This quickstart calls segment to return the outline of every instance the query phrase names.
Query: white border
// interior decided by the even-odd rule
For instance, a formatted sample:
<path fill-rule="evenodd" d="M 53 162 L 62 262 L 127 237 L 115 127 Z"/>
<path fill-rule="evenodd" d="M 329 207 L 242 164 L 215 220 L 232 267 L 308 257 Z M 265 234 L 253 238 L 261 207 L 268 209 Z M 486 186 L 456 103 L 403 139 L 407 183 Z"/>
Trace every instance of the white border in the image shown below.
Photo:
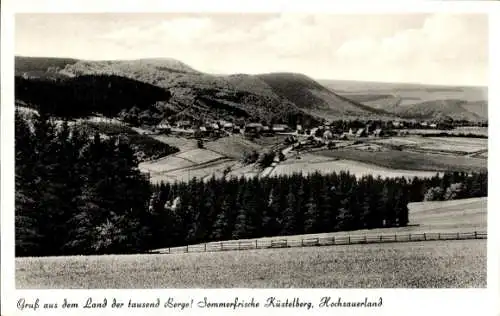
<path fill-rule="evenodd" d="M 1 299 L 2 315 L 8 316 L 22 314 L 14 307 L 18 297 L 67 298 L 80 301 L 88 295 L 120 298 L 125 301 L 130 297 L 146 300 L 157 297 L 175 296 L 178 300 L 208 297 L 229 299 L 237 295 L 244 299 L 252 297 L 261 300 L 270 295 L 293 297 L 297 295 L 304 299 L 308 297 L 314 300 L 324 295 L 341 296 L 345 298 L 384 297 L 384 309 L 366 310 L 361 309 L 345 310 L 313 310 L 314 313 L 365 315 L 379 313 L 386 315 L 420 315 L 424 314 L 479 315 L 500 315 L 499 268 L 499 233 L 495 226 L 500 223 L 497 209 L 498 197 L 494 194 L 495 179 L 500 179 L 498 169 L 495 165 L 498 155 L 499 141 L 494 135 L 499 135 L 498 114 L 500 103 L 498 84 L 500 77 L 498 58 L 500 51 L 498 45 L 500 25 L 499 2 L 489 2 L 444 1 L 436 2 L 400 1 L 347 1 L 343 3 L 326 0 L 291 1 L 287 0 L 251 0 L 241 1 L 227 0 L 214 2 L 205 0 L 161 1 L 146 0 L 138 1 L 124 0 L 120 1 L 90 0 L 59 1 L 51 0 L 2 0 L 1 41 L 1 168 Z M 399 13 L 422 12 L 474 12 L 490 14 L 490 30 L 489 143 L 489 175 L 488 222 L 492 228 L 488 232 L 488 290 L 343 290 L 296 289 L 290 290 L 200 290 L 101 290 L 83 291 L 51 290 L 27 291 L 15 290 L 14 275 L 14 137 L 13 58 L 14 12 L 155 12 L 159 11 L 170 12 L 224 12 L 326 12 L 345 13 L 390 12 Z M 290 308 L 284 309 L 236 310 L 241 315 L 260 313 L 271 314 L 279 313 L 304 314 L 304 310 Z M 172 312 L 171 310 L 160 309 L 155 311 L 142 311 L 161 315 Z M 183 311 L 192 314 L 203 314 L 206 310 L 195 309 Z M 141 314 L 141 311 L 124 309 L 114 312 Z M 56 311 L 49 311 L 50 315 L 69 312 L 60 309 Z M 212 310 L 211 313 L 224 314 L 234 311 Z M 79 311 L 79 313 L 105 313 L 101 311 Z"/>

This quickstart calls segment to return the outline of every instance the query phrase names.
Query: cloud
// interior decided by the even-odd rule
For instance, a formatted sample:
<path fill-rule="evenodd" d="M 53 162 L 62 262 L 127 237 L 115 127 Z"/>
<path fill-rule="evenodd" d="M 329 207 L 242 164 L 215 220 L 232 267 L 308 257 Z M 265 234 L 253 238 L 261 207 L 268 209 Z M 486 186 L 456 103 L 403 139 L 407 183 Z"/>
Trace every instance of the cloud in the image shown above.
<path fill-rule="evenodd" d="M 393 73 L 386 76 L 402 78 L 401 69 L 409 70 L 405 77 L 411 80 L 426 80 L 433 81 L 443 78 L 451 79 L 459 77 L 464 79 L 468 85 L 474 82 L 483 84 L 487 82 L 488 43 L 487 20 L 481 16 L 434 15 L 427 18 L 420 28 L 401 30 L 390 36 L 377 38 L 360 38 L 347 41 L 336 51 L 336 57 L 342 64 L 356 67 L 361 62 L 366 71 L 381 71 L 385 70 Z M 436 69 L 445 73 L 440 74 Z"/>
<path fill-rule="evenodd" d="M 187 44 L 192 43 L 211 31 L 212 25 L 212 20 L 208 18 L 191 18 L 179 18 L 152 23 L 145 22 L 140 25 L 131 26 L 109 32 L 99 36 L 96 38 L 111 40 L 118 43 L 139 43 L 155 41 L 162 42 L 172 42 L 178 44 Z"/>
<path fill-rule="evenodd" d="M 52 15 L 29 15 L 16 19 L 16 50 L 18 54 L 45 56 L 65 56 L 88 59 L 126 59 L 156 57 L 169 57 L 178 59 L 201 71 L 220 73 L 256 73 L 278 71 L 302 72 L 316 78 L 387 81 L 405 81 L 454 84 L 458 82 L 485 84 L 488 65 L 488 28 L 486 15 L 402 14 L 353 14 L 349 15 L 288 13 L 284 14 L 120 14 L 72 15 L 68 14 Z"/>

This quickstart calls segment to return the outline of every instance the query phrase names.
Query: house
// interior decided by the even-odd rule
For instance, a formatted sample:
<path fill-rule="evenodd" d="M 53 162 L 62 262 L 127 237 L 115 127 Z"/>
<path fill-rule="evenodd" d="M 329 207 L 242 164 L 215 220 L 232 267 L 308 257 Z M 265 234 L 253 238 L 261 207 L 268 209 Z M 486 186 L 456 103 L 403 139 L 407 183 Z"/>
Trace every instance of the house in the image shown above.
<path fill-rule="evenodd" d="M 323 134 L 323 138 L 326 139 L 333 139 L 333 134 L 330 130 L 326 130 Z"/>
<path fill-rule="evenodd" d="M 428 125 L 428 123 L 424 121 L 419 124 L 423 127 L 427 127 Z"/>
<path fill-rule="evenodd" d="M 178 121 L 176 124 L 177 128 L 179 128 L 186 129 L 191 128 L 192 124 L 191 121 L 190 121 L 184 120 L 186 121 Z"/>
<path fill-rule="evenodd" d="M 356 137 L 366 137 L 367 135 L 367 133 L 365 128 L 359 128 L 356 133 Z"/>
<path fill-rule="evenodd" d="M 212 129 L 216 131 L 220 129 L 219 124 L 217 123 L 212 123 L 211 126 Z"/>
<path fill-rule="evenodd" d="M 223 124 L 222 127 L 224 130 L 228 131 L 232 131 L 234 127 L 234 124 L 229 122 L 227 122 Z"/>
<path fill-rule="evenodd" d="M 373 133 L 374 136 L 377 137 L 383 136 L 383 130 L 380 128 L 378 128 L 374 130 Z"/>
<path fill-rule="evenodd" d="M 303 128 L 302 125 L 296 125 L 296 130 L 298 133 L 302 133 L 303 132 Z"/>
<path fill-rule="evenodd" d="M 354 135 L 354 132 L 352 128 L 349 128 L 348 135 Z"/>
<path fill-rule="evenodd" d="M 283 124 L 274 124 L 272 127 L 272 131 L 275 132 L 284 132 L 289 131 L 289 127 L 287 125 Z"/>
<path fill-rule="evenodd" d="M 171 126 L 167 120 L 162 120 L 159 124 L 155 126 L 154 130 L 159 132 L 168 133 L 170 132 L 172 127 Z"/>
<path fill-rule="evenodd" d="M 376 129 L 374 126 L 374 124 L 370 123 L 368 123 L 365 125 L 366 133 L 369 134 Z"/>
<path fill-rule="evenodd" d="M 250 124 L 246 124 L 244 128 L 244 133 L 260 133 L 263 129 L 263 125 L 260 123 L 248 123 Z"/>
<path fill-rule="evenodd" d="M 435 128 L 437 128 L 437 124 L 433 123 L 428 126 L 431 128 L 437 129 Z"/>

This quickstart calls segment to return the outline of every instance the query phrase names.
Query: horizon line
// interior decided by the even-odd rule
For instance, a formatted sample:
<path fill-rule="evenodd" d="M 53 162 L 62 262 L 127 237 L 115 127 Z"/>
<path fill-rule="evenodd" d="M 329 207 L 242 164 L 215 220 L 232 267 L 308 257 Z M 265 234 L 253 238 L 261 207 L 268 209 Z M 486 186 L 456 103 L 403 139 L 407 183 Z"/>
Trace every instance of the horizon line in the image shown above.
<path fill-rule="evenodd" d="M 92 59 L 73 57 L 61 57 L 39 56 L 14 54 L 14 59 L 19 57 L 24 58 L 41 58 L 64 59 L 71 59 L 79 61 L 101 62 L 116 61 L 129 61 L 152 60 L 170 60 L 177 61 L 183 64 L 197 72 L 203 74 L 219 76 L 244 75 L 251 75 L 274 74 L 278 73 L 301 74 L 309 77 L 317 81 L 332 81 L 353 82 L 364 83 L 397 84 L 419 85 L 423 86 L 446 87 L 463 87 L 488 89 L 489 85 L 456 84 L 451 84 L 441 83 L 437 84 L 431 83 L 414 82 L 406 81 L 397 81 L 399 82 L 392 81 L 376 80 L 378 81 L 368 80 L 345 79 L 333 78 L 317 78 L 300 72 L 288 71 L 277 71 L 254 73 L 243 73 L 241 72 L 225 73 L 206 72 L 198 70 L 190 65 L 178 59 L 170 57 L 146 57 L 127 59 L 129 58 L 117 59 Z"/>

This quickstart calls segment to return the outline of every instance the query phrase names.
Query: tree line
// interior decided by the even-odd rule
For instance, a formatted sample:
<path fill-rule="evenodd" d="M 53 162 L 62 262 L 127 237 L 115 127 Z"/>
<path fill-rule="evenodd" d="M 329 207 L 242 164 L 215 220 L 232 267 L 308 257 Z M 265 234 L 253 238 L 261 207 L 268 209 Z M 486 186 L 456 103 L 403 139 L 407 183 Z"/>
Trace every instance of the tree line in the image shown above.
<path fill-rule="evenodd" d="M 91 135 L 65 124 L 59 126 L 43 116 L 27 121 L 16 113 L 16 214 L 16 256 L 34 256 L 121 253 L 135 253 L 157 248 L 221 240 L 402 226 L 408 225 L 408 202 L 427 200 L 433 191 L 433 199 L 448 199 L 487 195 L 487 173 L 466 174 L 456 172 L 424 179 L 357 177 L 345 172 L 322 175 L 318 173 L 305 176 L 298 174 L 268 178 L 194 179 L 188 182 L 151 185 L 147 177 L 138 170 L 138 161 L 128 141 L 120 136 L 103 139 L 97 134 Z"/>

